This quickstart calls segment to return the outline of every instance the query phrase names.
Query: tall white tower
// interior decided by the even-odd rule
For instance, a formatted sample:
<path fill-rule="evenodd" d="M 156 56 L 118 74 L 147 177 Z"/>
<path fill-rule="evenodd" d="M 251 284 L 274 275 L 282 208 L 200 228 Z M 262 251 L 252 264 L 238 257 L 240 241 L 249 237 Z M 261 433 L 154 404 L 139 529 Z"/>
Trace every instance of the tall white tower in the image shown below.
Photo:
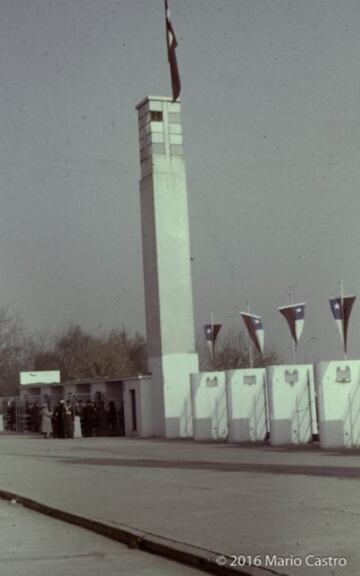
<path fill-rule="evenodd" d="M 183 147 L 180 103 L 165 97 L 148 96 L 137 105 L 138 114 L 141 170 L 140 190 L 147 341 L 148 345 L 149 365 L 152 376 L 152 390 L 154 434 L 169 437 L 192 436 L 190 381 L 190 373 L 198 372 L 198 357 L 195 351 L 194 323 L 186 176 Z"/>

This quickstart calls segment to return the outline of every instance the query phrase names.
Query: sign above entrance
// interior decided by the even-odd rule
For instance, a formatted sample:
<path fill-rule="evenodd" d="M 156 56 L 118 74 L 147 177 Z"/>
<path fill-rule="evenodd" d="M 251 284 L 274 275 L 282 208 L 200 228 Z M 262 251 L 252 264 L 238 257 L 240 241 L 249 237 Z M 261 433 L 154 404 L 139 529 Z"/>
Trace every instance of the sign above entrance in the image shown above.
<path fill-rule="evenodd" d="M 24 372 L 20 372 L 20 384 L 23 385 L 46 384 L 59 384 L 61 380 L 60 379 L 60 370 L 54 370 L 52 371 L 44 371 Z"/>

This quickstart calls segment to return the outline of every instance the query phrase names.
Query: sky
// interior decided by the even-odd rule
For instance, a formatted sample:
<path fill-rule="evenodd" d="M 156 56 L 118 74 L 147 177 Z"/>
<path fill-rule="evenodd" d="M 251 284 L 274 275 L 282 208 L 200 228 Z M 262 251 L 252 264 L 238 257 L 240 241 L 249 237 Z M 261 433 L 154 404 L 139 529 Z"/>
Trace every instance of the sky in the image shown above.
<path fill-rule="evenodd" d="M 284 361 L 291 361 L 290 331 L 276 308 L 290 302 L 307 302 L 305 325 L 298 352 L 299 362 L 342 358 L 342 347 L 327 299 L 340 295 L 339 281 L 343 281 L 345 293 L 358 294 L 349 328 L 349 354 L 360 359 L 360 266 L 358 262 L 360 234 L 360 2 L 353 0 L 169 0 L 171 18 L 178 40 L 177 56 L 182 83 L 181 102 L 187 172 L 196 334 L 202 334 L 202 326 L 213 312 L 215 321 L 223 323 L 223 334 L 241 328 L 240 311 L 249 308 L 263 317 L 266 344 L 275 346 Z M 145 333 L 139 194 L 140 176 L 136 104 L 149 94 L 169 96 L 171 91 L 166 51 L 163 0 L 0 0 L 0 68 L 1 90 L 0 115 L 0 304 L 19 312 L 28 331 L 58 332 L 74 322 L 96 335 L 118 327 Z"/>

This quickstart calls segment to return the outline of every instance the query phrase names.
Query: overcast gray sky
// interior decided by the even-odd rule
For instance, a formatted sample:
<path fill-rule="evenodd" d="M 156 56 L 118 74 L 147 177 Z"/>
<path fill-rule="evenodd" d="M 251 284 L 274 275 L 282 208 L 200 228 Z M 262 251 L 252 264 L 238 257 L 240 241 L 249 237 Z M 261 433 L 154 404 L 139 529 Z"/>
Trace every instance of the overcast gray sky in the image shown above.
<path fill-rule="evenodd" d="M 345 292 L 358 294 L 360 283 L 359 247 L 360 237 L 360 2 L 346 0 L 169 0 L 172 21 L 179 43 L 177 53 L 183 89 L 181 94 L 189 195 L 196 330 L 200 333 L 211 312 L 227 329 L 240 327 L 239 312 L 249 300 L 252 311 L 263 316 L 266 342 L 274 342 L 286 361 L 291 359 L 289 332 L 276 307 L 287 303 L 290 284 L 294 300 L 307 302 L 307 316 L 298 354 L 301 362 L 342 356 L 339 339 L 327 298 L 339 295 L 339 280 L 344 280 Z M 124 325 L 131 331 L 145 331 L 139 205 L 139 160 L 135 104 L 148 94 L 170 95 L 162 0 L 0 0 L 0 160 L 1 170 L 0 193 L 0 303 L 18 310 L 29 330 L 44 329 L 54 333 L 72 321 L 95 333 Z M 350 356 L 360 357 L 360 303 L 356 301 L 350 327 Z"/>

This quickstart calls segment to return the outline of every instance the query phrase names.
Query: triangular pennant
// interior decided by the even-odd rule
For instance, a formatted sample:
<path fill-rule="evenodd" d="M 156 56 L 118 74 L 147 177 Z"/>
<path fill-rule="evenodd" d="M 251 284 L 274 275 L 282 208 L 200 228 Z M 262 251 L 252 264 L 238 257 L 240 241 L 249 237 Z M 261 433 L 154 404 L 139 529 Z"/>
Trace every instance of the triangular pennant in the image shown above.
<path fill-rule="evenodd" d="M 245 312 L 239 312 L 246 326 L 250 336 L 256 348 L 260 354 L 263 354 L 264 348 L 264 329 L 262 319 L 261 317 L 256 315 Z"/>
<path fill-rule="evenodd" d="M 279 311 L 284 317 L 287 321 L 290 329 L 291 334 L 296 344 L 298 343 L 302 334 L 304 326 L 305 312 L 306 303 L 299 303 L 285 306 L 278 308 Z"/>

